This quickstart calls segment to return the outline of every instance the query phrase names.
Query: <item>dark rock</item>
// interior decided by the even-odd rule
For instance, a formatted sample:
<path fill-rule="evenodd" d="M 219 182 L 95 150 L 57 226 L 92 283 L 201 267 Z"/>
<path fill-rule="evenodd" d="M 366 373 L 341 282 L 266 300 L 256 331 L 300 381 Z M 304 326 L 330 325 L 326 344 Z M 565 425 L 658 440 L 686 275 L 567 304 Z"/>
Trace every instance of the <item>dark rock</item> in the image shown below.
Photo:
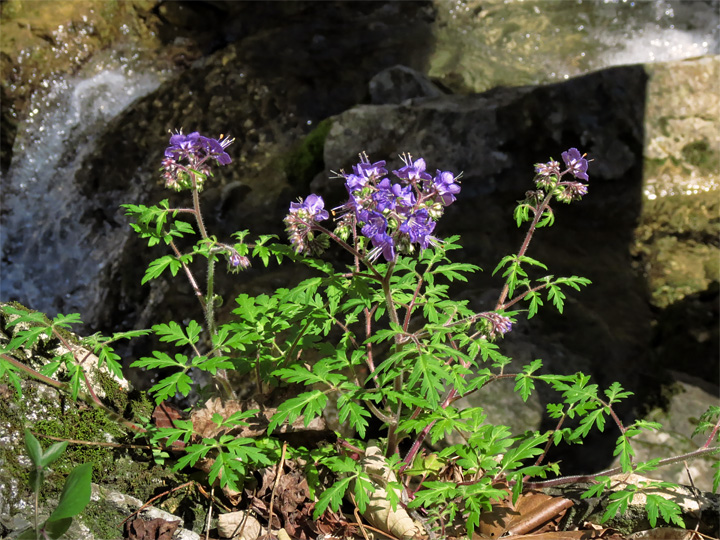
<path fill-rule="evenodd" d="M 372 103 L 377 105 L 382 104 L 399 104 L 407 100 L 415 98 L 431 98 L 443 95 L 443 91 L 422 74 L 405 66 L 398 65 L 381 71 L 370 80 L 369 87 Z"/>

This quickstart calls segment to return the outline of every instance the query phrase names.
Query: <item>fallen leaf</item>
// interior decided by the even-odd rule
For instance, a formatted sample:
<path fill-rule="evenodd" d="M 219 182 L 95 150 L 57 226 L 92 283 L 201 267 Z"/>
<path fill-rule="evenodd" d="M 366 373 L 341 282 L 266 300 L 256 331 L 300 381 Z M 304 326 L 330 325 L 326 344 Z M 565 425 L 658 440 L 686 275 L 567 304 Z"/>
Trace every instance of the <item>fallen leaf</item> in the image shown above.
<path fill-rule="evenodd" d="M 479 526 L 477 532 L 482 535 L 496 538 L 504 534 L 513 535 L 523 535 L 530 532 L 543 533 L 549 529 L 556 532 L 555 523 L 573 503 L 569 500 L 561 497 L 554 497 L 538 492 L 531 491 L 521 494 L 513 507 L 509 496 L 501 501 L 494 503 L 491 511 L 481 514 Z"/>
<path fill-rule="evenodd" d="M 709 537 L 699 534 L 694 531 L 676 528 L 660 527 L 643 531 L 639 531 L 629 535 L 627 540 L 702 540 Z"/>
<path fill-rule="evenodd" d="M 152 520 L 146 521 L 140 518 L 137 518 L 127 524 L 126 529 L 128 540 L 172 540 L 173 535 L 180 524 L 180 521 L 167 521 L 161 518 L 157 518 Z"/>
<path fill-rule="evenodd" d="M 183 415 L 182 411 L 173 405 L 165 401 L 156 406 L 152 414 L 152 419 L 156 427 L 161 428 L 174 427 L 174 420 L 181 419 Z"/>
<path fill-rule="evenodd" d="M 236 538 L 239 540 L 253 540 L 265 532 L 256 518 L 244 511 L 239 511 L 219 515 L 217 527 L 218 533 L 222 538 Z"/>

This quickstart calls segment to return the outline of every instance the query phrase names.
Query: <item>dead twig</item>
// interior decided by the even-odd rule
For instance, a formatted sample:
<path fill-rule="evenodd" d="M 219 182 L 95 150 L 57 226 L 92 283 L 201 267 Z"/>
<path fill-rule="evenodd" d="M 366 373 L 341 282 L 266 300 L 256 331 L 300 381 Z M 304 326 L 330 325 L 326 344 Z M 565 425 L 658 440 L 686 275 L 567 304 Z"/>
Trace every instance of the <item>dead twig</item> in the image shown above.
<path fill-rule="evenodd" d="M 269 508 L 268 527 L 269 532 L 272 527 L 272 522 L 274 510 L 274 501 L 279 481 L 283 471 L 284 464 L 287 445 L 287 442 L 284 442 L 282 448 L 280 461 L 279 461 L 270 500 Z"/>

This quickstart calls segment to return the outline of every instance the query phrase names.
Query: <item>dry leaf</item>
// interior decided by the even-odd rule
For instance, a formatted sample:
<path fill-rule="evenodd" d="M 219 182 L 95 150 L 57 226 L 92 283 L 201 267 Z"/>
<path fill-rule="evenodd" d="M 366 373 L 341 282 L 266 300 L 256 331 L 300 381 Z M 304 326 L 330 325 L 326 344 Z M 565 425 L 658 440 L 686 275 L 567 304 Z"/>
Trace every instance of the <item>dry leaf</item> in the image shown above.
<path fill-rule="evenodd" d="M 381 450 L 378 446 L 368 446 L 364 457 L 361 461 L 363 468 L 377 488 L 369 496 L 369 502 L 363 515 L 368 521 L 373 526 L 387 532 L 400 539 L 410 539 L 420 533 L 421 529 L 409 515 L 405 509 L 398 505 L 397 509 L 393 510 L 385 487 L 389 481 L 396 481 L 396 476 L 387 464 Z"/>
<path fill-rule="evenodd" d="M 494 503 L 492 511 L 485 512 L 481 515 L 478 530 L 479 534 L 496 538 L 504 534 L 521 535 L 534 531 L 541 534 L 548 529 L 557 530 L 551 522 L 562 517 L 564 511 L 573 504 L 570 500 L 560 497 L 552 497 L 539 492 L 528 492 L 520 495 L 514 508 L 511 503 L 509 493 L 507 498 L 502 501 Z"/>
<path fill-rule="evenodd" d="M 127 528 L 128 540 L 172 540 L 173 534 L 180 525 L 180 521 L 167 521 L 161 518 L 157 518 L 152 520 L 146 521 L 140 518 L 137 518 L 127 524 Z"/>
<path fill-rule="evenodd" d="M 234 538 L 238 540 L 253 540 L 265 532 L 256 518 L 244 511 L 239 511 L 218 515 L 217 531 L 219 535 L 224 538 Z"/>
<path fill-rule="evenodd" d="M 709 538 L 694 531 L 676 528 L 668 528 L 661 527 L 643 531 L 639 531 L 628 536 L 628 540 L 701 540 L 704 538 Z"/>

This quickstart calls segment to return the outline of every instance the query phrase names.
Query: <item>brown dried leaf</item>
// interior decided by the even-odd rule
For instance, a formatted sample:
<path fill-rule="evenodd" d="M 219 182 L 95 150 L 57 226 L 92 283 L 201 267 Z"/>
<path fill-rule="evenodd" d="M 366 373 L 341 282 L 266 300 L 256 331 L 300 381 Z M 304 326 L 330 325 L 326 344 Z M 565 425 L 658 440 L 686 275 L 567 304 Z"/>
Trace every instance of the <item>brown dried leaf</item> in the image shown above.
<path fill-rule="evenodd" d="M 234 400 L 229 400 L 224 402 L 219 398 L 212 398 L 206 402 L 204 408 L 194 411 L 191 415 L 191 419 L 196 436 L 200 438 L 213 438 L 218 435 L 221 431 L 226 431 L 226 428 L 221 429 L 212 420 L 213 414 L 219 414 L 223 419 L 227 419 L 233 414 L 243 410 L 240 403 Z"/>
<path fill-rule="evenodd" d="M 241 437 L 258 437 L 265 434 L 271 418 L 278 409 L 262 407 L 256 400 L 247 400 L 241 401 L 231 400 L 223 401 L 219 398 L 213 398 L 207 401 L 204 408 L 196 410 L 191 416 L 194 430 L 196 434 L 192 440 L 199 441 L 204 437 L 209 438 L 214 438 L 223 431 Z M 328 431 L 323 417 L 314 418 L 306 428 L 304 424 L 304 418 L 300 417 L 290 425 L 284 424 L 278 427 L 274 432 L 281 434 L 312 431 L 317 432 Z M 247 426 L 238 426 L 228 430 L 219 428 L 216 423 L 212 421 L 212 416 L 217 413 L 225 420 L 238 411 L 247 411 L 254 409 L 260 409 L 255 415 L 244 420 Z"/>
<path fill-rule="evenodd" d="M 493 504 L 493 511 L 485 512 L 481 515 L 478 533 L 487 536 L 498 537 L 504 534 L 521 535 L 534 531 L 538 533 L 557 529 L 553 522 L 558 520 L 572 504 L 570 500 L 559 497 L 554 497 L 538 492 L 528 492 L 521 495 L 513 508 L 509 495 L 503 501 Z"/>
<path fill-rule="evenodd" d="M 154 408 L 152 415 L 152 419 L 155 425 L 160 428 L 170 427 L 174 427 L 174 420 L 181 419 L 183 415 L 182 411 L 173 405 L 167 402 L 162 402 Z"/>
<path fill-rule="evenodd" d="M 604 538 L 607 540 L 611 540 L 611 538 L 603 536 L 604 531 L 581 531 L 558 531 L 541 533 L 525 534 L 510 537 L 514 540 L 588 540 Z"/>
<path fill-rule="evenodd" d="M 628 536 L 628 540 L 700 540 L 703 538 L 710 538 L 699 534 L 692 530 L 688 530 L 676 528 L 662 527 L 652 529 L 643 531 L 639 531 Z"/>
<path fill-rule="evenodd" d="M 138 518 L 127 524 L 127 529 L 128 540 L 172 540 L 173 535 L 180 524 L 180 521 L 167 521 L 161 518 L 158 518 L 148 521 Z"/>

